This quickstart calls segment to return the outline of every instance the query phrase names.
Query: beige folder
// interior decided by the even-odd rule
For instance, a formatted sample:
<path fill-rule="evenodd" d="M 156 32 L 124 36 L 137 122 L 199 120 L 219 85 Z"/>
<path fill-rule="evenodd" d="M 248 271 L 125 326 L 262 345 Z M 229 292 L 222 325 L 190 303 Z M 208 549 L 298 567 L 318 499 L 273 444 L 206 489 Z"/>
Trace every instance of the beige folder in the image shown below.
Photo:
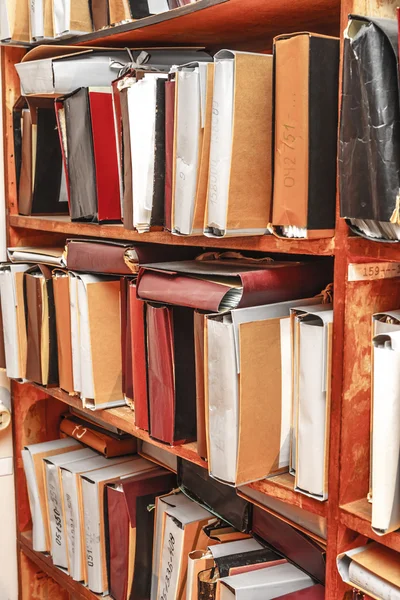
<path fill-rule="evenodd" d="M 270 220 L 272 187 L 272 83 L 273 55 L 249 53 L 227 50 L 222 50 L 215 55 L 212 126 L 207 207 L 204 233 L 211 237 L 250 235 L 264 235 Z"/>

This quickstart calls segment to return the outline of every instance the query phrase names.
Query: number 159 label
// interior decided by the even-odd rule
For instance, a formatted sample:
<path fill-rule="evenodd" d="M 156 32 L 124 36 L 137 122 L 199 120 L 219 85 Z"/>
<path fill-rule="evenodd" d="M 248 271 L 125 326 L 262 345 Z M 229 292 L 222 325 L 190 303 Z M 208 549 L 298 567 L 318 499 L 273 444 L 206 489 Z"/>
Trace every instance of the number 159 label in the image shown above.
<path fill-rule="evenodd" d="M 400 277 L 400 262 L 374 262 L 376 263 L 353 264 L 349 264 L 348 269 L 348 281 L 358 281 L 382 279 L 386 279 Z"/>

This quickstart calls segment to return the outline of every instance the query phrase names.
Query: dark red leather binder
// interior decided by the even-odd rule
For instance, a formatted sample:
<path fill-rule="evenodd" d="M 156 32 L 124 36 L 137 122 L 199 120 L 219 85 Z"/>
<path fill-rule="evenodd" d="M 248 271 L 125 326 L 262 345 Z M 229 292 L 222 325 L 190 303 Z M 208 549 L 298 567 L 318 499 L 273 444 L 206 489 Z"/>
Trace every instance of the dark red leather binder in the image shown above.
<path fill-rule="evenodd" d="M 170 231 L 172 224 L 172 183 L 173 165 L 174 143 L 174 123 L 175 101 L 175 81 L 171 80 L 166 82 L 165 87 L 165 228 Z"/>
<path fill-rule="evenodd" d="M 114 125 L 112 94 L 95 91 L 89 88 L 89 97 L 96 176 L 98 215 L 98 221 L 121 221 L 121 214 L 119 172 L 117 152 L 117 144 Z"/>
<path fill-rule="evenodd" d="M 137 298 L 136 285 L 134 282 L 130 282 L 129 289 L 130 314 L 131 322 L 132 360 L 133 395 L 134 395 L 135 415 L 135 425 L 138 427 L 147 431 L 149 430 L 147 378 L 147 357 L 146 334 L 146 303 Z"/>
<path fill-rule="evenodd" d="M 172 445 L 191 441 L 196 439 L 196 396 L 195 375 L 193 311 L 182 307 L 176 307 L 148 304 L 146 317 L 147 331 L 150 431 L 152 437 Z"/>
<path fill-rule="evenodd" d="M 325 596 L 325 588 L 321 585 L 316 585 L 304 589 L 277 597 L 276 600 L 324 600 Z"/>
<path fill-rule="evenodd" d="M 138 279 L 138 294 L 140 298 L 150 301 L 172 304 L 216 312 L 224 308 L 240 308 L 286 301 L 291 299 L 308 297 L 318 294 L 332 279 L 331 267 L 322 261 L 255 263 L 241 259 L 235 260 L 202 260 L 161 263 L 145 265 L 140 269 Z"/>
<path fill-rule="evenodd" d="M 66 255 L 67 269 L 75 271 L 80 271 L 88 273 L 103 273 L 119 275 L 132 275 L 138 273 L 140 263 L 155 262 L 168 259 L 174 260 L 180 258 L 191 258 L 198 252 L 194 249 L 162 245 L 158 244 L 136 243 L 103 239 L 80 238 L 67 240 L 67 251 Z"/>
<path fill-rule="evenodd" d="M 253 514 L 253 533 L 261 538 L 289 560 L 306 572 L 312 577 L 324 585 L 325 581 L 325 550 L 316 542 L 278 518 L 254 505 Z"/>
<path fill-rule="evenodd" d="M 118 481 L 118 483 L 108 485 L 106 492 L 106 519 L 108 534 L 107 563 L 110 594 L 116 600 L 126 600 L 131 598 L 137 600 L 144 600 L 150 597 L 152 559 L 154 511 L 148 511 L 147 507 L 155 502 L 155 497 L 167 493 L 176 486 L 176 476 L 161 467 L 137 476 Z M 129 572 L 130 554 L 135 553 L 134 570 L 133 574 Z M 136 537 L 130 536 L 130 529 L 136 529 Z"/>

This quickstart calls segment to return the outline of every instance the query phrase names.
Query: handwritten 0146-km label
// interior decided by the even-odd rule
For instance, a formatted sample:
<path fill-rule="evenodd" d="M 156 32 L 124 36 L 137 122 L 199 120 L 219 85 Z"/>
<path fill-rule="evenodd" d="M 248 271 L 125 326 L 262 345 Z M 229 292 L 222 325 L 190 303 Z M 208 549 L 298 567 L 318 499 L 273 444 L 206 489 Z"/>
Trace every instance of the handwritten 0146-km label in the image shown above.
<path fill-rule="evenodd" d="M 373 263 L 349 264 L 348 269 L 348 281 L 364 281 L 380 279 L 387 279 L 400 277 L 400 262 L 375 262 Z"/>

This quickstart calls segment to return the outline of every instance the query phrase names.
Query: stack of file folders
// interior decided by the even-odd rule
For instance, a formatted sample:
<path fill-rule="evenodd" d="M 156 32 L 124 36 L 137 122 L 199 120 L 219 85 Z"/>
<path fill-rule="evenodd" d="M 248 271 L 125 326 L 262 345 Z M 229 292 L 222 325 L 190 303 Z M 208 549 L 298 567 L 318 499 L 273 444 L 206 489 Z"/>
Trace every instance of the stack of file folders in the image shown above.
<path fill-rule="evenodd" d="M 35 48 L 16 66 L 30 111 L 19 101 L 15 108 L 15 146 L 23 148 L 16 163 L 20 213 L 54 214 L 69 211 L 72 220 L 96 222 L 123 222 L 125 228 L 142 233 L 160 227 L 180 236 L 204 235 L 213 238 L 228 236 L 261 235 L 271 232 L 284 237 L 312 238 L 333 236 L 335 224 L 336 143 L 339 39 L 304 33 L 279 36 L 274 42 L 274 55 L 222 50 L 212 57 L 201 49 L 145 49 L 141 51 L 61 49 Z M 47 172 L 41 175 L 42 155 L 54 164 L 52 192 L 42 179 L 51 176 Z M 301 102 L 288 106 L 290 95 L 287 86 L 295 76 Z M 316 127 L 312 117 L 317 106 L 323 109 L 324 128 Z M 56 100 L 37 97 L 52 93 Z M 38 80 L 36 72 L 44 75 Z"/>
<path fill-rule="evenodd" d="M 156 440 L 173 445 L 197 440 L 198 455 L 207 459 L 210 475 L 228 485 L 238 486 L 289 470 L 296 478 L 296 489 L 321 500 L 327 499 L 326 467 L 329 424 L 332 306 L 320 295 L 332 276 L 324 261 L 284 262 L 267 257 L 252 258 L 235 252 L 195 254 L 192 248 L 178 248 L 80 239 L 68 241 L 66 249 L 10 248 L 11 263 L 0 268 L 0 287 L 5 335 L 7 374 L 45 385 L 58 385 L 66 392 L 80 396 L 84 407 L 95 410 L 128 404 L 134 407 L 135 424 Z M 148 262 L 165 258 L 171 262 Z M 39 265 L 28 264 L 39 259 Z"/>
<path fill-rule="evenodd" d="M 178 488 L 176 474 L 136 454 L 123 454 L 125 447 L 112 439 L 112 434 L 89 422 L 82 422 L 89 435 L 79 441 L 70 437 L 26 446 L 22 452 L 32 515 L 32 538 L 34 551 L 50 553 L 53 563 L 68 573 L 75 581 L 82 582 L 94 593 L 109 594 L 116 600 L 127 600 L 137 597 L 152 599 L 160 596 L 167 586 L 169 598 L 216 599 L 222 594 L 242 595 L 243 591 L 255 598 L 276 598 L 308 588 L 313 598 L 323 598 L 324 568 L 324 551 L 308 537 L 266 512 L 255 509 L 253 517 L 250 504 L 237 496 L 233 490 L 203 475 L 203 469 L 180 459 L 178 466 Z M 106 458 L 82 442 L 101 438 L 109 449 L 114 449 L 114 457 Z M 69 428 L 68 421 L 77 424 L 77 416 L 66 415 L 61 425 L 63 433 Z M 303 557 L 297 552 L 300 545 L 308 549 Z M 171 567 L 176 575 L 169 581 Z M 155 510 L 148 510 L 149 505 L 155 505 Z"/>

